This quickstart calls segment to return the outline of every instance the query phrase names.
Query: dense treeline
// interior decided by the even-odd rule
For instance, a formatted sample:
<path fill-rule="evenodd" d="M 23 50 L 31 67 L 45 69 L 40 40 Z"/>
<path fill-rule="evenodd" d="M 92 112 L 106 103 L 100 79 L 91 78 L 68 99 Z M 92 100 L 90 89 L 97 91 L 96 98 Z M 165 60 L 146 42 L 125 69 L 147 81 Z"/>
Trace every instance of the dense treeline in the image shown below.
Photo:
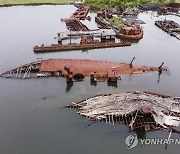
<path fill-rule="evenodd" d="M 111 7 L 115 7 L 120 4 L 124 5 L 126 7 L 134 7 L 140 4 L 152 3 L 156 3 L 161 4 L 169 3 L 172 2 L 170 3 L 177 1 L 175 0 L 86 0 L 85 4 L 86 3 L 88 5 L 100 7 L 108 6 Z"/>

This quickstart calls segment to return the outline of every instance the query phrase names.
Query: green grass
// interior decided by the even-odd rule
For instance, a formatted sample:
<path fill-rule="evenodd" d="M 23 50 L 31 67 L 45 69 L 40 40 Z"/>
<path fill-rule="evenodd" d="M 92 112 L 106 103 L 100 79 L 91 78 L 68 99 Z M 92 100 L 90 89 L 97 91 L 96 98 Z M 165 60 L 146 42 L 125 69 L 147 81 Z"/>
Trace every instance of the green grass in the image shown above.
<path fill-rule="evenodd" d="M 108 22 L 112 25 L 118 27 L 118 29 L 121 29 L 124 25 L 122 19 L 119 19 L 115 17 L 111 17 L 113 18 L 108 19 Z"/>
<path fill-rule="evenodd" d="M 172 2 L 180 2 L 180 0 L 86 0 L 85 4 L 86 3 L 88 5 L 90 5 L 100 7 L 115 7 L 119 5 L 120 4 L 124 5 L 124 6 L 129 8 L 132 7 L 138 6 L 140 4 L 154 3 L 161 4 L 166 4 Z"/>
<path fill-rule="evenodd" d="M 43 4 L 41 3 L 48 4 L 60 4 L 71 3 L 79 0 L 0 0 L 0 5 L 7 5 L 22 4 Z"/>
<path fill-rule="evenodd" d="M 115 7 L 119 4 L 121 3 L 125 5 L 127 7 L 132 7 L 137 5 L 141 3 L 146 3 L 153 2 L 158 3 L 171 2 L 175 2 L 180 3 L 180 0 L 86 0 L 86 4 L 90 5 L 103 7 L 104 6 L 110 6 Z M 6 5 L 29 4 L 63 4 L 76 2 L 79 0 L 0 0 L 0 5 Z"/>

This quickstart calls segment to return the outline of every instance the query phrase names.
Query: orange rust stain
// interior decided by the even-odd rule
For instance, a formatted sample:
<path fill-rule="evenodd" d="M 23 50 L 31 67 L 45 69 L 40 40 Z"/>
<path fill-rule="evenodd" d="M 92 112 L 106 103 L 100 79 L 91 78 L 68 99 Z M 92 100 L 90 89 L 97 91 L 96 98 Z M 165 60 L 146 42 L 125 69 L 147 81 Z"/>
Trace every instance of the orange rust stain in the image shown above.
<path fill-rule="evenodd" d="M 64 67 L 67 66 L 73 74 L 80 73 L 81 73 L 85 76 L 90 76 L 90 75 L 92 72 L 103 73 L 107 74 L 108 72 L 111 74 L 115 72 L 116 76 L 132 74 L 136 74 L 153 71 L 157 71 L 160 69 L 157 67 L 139 66 L 134 66 L 131 68 L 129 64 L 114 62 L 101 61 L 89 60 L 68 59 L 67 59 L 51 59 L 47 60 L 43 60 L 41 63 L 40 70 L 42 72 L 49 72 L 62 71 L 62 73 L 66 74 L 66 70 L 64 70 Z M 113 71 L 112 72 L 112 73 L 109 72 Z"/>

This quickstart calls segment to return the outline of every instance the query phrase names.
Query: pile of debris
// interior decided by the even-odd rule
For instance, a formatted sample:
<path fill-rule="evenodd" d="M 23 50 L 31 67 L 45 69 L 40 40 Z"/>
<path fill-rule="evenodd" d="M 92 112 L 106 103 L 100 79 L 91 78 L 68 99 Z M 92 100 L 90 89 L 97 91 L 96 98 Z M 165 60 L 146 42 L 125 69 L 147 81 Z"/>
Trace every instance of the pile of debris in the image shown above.
<path fill-rule="evenodd" d="M 105 121 L 106 123 L 119 124 L 124 124 L 129 127 L 131 131 L 139 130 L 143 130 L 147 131 L 163 129 L 169 129 L 167 128 L 173 129 L 173 131 L 179 132 L 180 120 L 180 98 L 175 98 L 164 95 L 154 93 L 146 92 L 130 92 L 126 93 L 113 94 L 103 95 L 99 95 L 82 101 L 78 103 L 73 103 L 67 106 L 68 107 L 77 109 L 79 114 L 88 118 L 94 121 L 100 121 L 98 120 Z"/>

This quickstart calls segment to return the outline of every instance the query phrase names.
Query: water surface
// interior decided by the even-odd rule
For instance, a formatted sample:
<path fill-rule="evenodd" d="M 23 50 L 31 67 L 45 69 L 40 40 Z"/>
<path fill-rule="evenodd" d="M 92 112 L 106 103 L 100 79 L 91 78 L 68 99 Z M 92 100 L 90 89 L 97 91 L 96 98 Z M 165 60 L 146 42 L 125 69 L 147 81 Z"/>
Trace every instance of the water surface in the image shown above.
<path fill-rule="evenodd" d="M 5 154 L 47 154 L 51 153 L 56 154 L 72 154 L 76 153 L 81 154 L 97 154 L 102 153 L 106 154 L 131 153 L 166 153 L 174 152 L 174 154 L 179 153 L 179 145 L 170 145 L 166 151 L 164 145 L 150 146 L 143 146 L 139 145 L 132 150 L 128 150 L 124 142 L 125 137 L 129 134 L 127 127 L 116 125 L 114 126 L 99 122 L 87 127 L 91 122 L 75 113 L 75 110 L 64 108 L 65 105 L 99 94 L 123 92 L 137 90 L 143 90 L 156 92 L 176 96 L 180 96 L 180 68 L 180 42 L 167 34 L 154 25 L 154 21 L 158 19 L 164 19 L 164 17 L 156 17 L 154 13 L 143 13 L 138 16 L 147 24 L 143 25 L 144 31 L 144 38 L 130 47 L 105 49 L 99 49 L 80 51 L 59 52 L 42 54 L 34 54 L 33 50 L 33 46 L 43 44 L 48 45 L 57 41 L 54 38 L 58 32 L 62 32 L 67 30 L 64 24 L 59 19 L 63 17 L 68 17 L 77 9 L 73 6 L 63 6 L 20 6 L 4 8 L 0 8 L 0 73 L 20 65 L 34 61 L 41 56 L 43 59 L 52 58 L 73 58 L 103 60 L 110 60 L 122 62 L 129 62 L 134 57 L 136 57 L 135 64 L 140 65 L 144 65 L 159 66 L 163 61 L 169 67 L 170 73 L 163 73 L 159 79 L 157 73 L 122 77 L 122 80 L 118 81 L 118 87 L 109 85 L 105 82 L 100 82 L 95 86 L 90 84 L 88 77 L 84 82 L 77 82 L 72 85 L 67 85 L 65 80 L 56 78 L 23 80 L 13 79 L 0 79 L 0 153 Z M 168 138 L 168 131 L 157 131 L 146 133 L 146 137 L 155 138 Z M 90 28 L 98 28 L 93 19 L 92 22 L 85 21 Z M 166 19 L 172 19 L 180 24 L 180 18 L 173 16 L 167 16 Z M 172 138 L 179 138 L 179 135 L 173 133 Z M 91 17 L 96 16 L 92 12 Z"/>

